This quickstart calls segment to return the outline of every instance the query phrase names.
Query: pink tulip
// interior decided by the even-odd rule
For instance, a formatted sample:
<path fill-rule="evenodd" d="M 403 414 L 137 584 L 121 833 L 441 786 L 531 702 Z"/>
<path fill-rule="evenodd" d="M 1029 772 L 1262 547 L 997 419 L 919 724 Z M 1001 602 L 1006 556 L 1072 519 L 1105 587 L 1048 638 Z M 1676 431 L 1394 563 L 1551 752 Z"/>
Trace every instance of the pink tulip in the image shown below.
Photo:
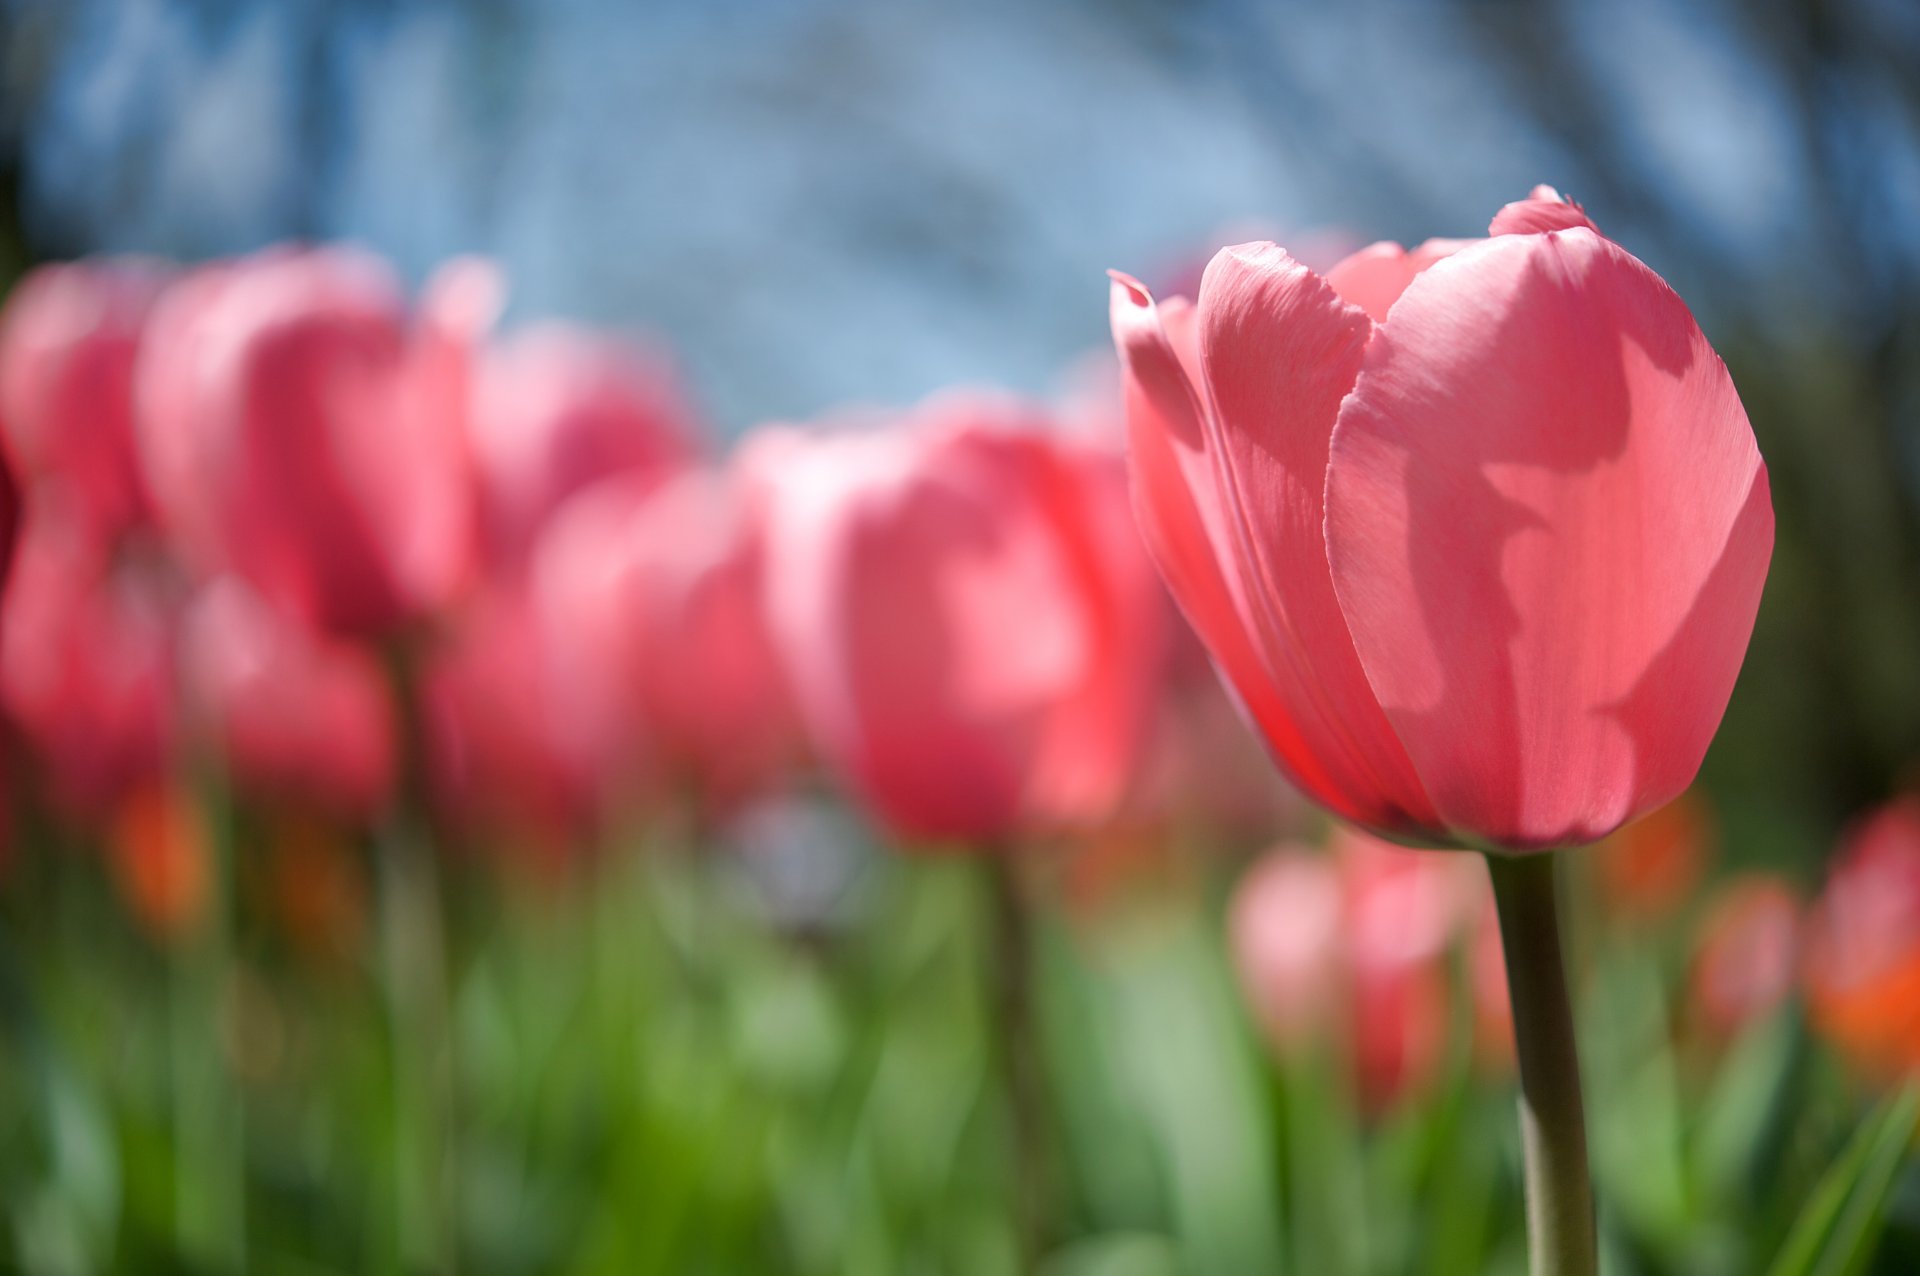
<path fill-rule="evenodd" d="M 337 634 L 382 635 L 446 602 L 464 581 L 471 541 L 470 486 L 456 404 L 458 350 L 486 315 L 467 287 L 433 292 L 434 305 L 412 324 L 393 278 L 381 262 L 349 248 L 283 249 L 204 268 L 176 284 L 155 312 L 138 368 L 139 439 L 146 477 L 164 521 L 197 568 L 236 573 L 289 614 Z"/>
<path fill-rule="evenodd" d="M 1271 851 L 1244 876 L 1235 892 L 1228 929 L 1243 989 L 1261 1027 L 1280 1054 L 1296 1055 L 1330 1038 L 1352 1065 L 1356 1092 L 1365 1110 L 1377 1112 L 1431 1084 L 1443 1064 L 1454 995 L 1449 975 L 1452 954 L 1470 941 L 1488 910 L 1481 876 L 1467 860 L 1419 855 L 1349 830 L 1341 832 L 1326 855 L 1291 846 Z"/>
<path fill-rule="evenodd" d="M 1802 911 L 1798 895 L 1788 882 L 1774 874 L 1754 873 L 1731 878 L 1721 886 L 1701 923 L 1691 974 L 1693 1001 L 1706 1028 L 1717 1037 L 1728 1038 L 1745 1025 L 1767 1015 L 1784 1003 L 1793 990 L 1798 966 Z"/>
<path fill-rule="evenodd" d="M 801 713 L 816 748 L 889 828 L 902 839 L 988 841 L 1035 829 L 1087 825 L 1112 810 L 1132 772 L 1161 647 L 1159 591 L 1128 518 L 1117 457 L 1050 437 L 1038 412 L 978 395 L 930 400 L 895 429 L 806 440 L 768 435 L 749 461 L 774 478 L 768 575 L 773 621 Z"/>
<path fill-rule="evenodd" d="M 646 350 L 582 328 L 550 322 L 527 329 L 485 359 L 471 428 L 485 543 L 495 560 L 512 568 L 524 561 L 546 519 L 570 496 L 597 481 L 615 475 L 637 475 L 658 481 L 693 458 L 695 431 L 686 405 L 664 362 Z"/>
<path fill-rule="evenodd" d="M 1135 281 L 1116 275 L 1111 316 L 1126 372 L 1135 508 L 1160 569 L 1284 771 L 1312 797 L 1347 819 L 1409 842 L 1530 850 L 1592 841 L 1678 795 L 1691 780 L 1725 707 L 1749 637 L 1773 541 L 1767 477 L 1730 378 L 1683 304 L 1660 279 L 1547 189 L 1501 211 L 1487 240 L 1368 248 L 1319 277 L 1269 243 L 1226 249 L 1209 266 L 1196 302 L 1155 303 Z"/>
<path fill-rule="evenodd" d="M 644 472 L 604 482 L 575 499 L 557 515 L 538 551 L 534 583 L 543 625 L 570 653 L 561 674 L 571 695 L 570 711 L 586 725 L 614 794 L 684 792 L 707 805 L 725 805 L 769 788 L 797 757 L 801 735 L 764 613 L 764 519 L 737 474 L 699 467 L 663 482 Z"/>
<path fill-rule="evenodd" d="M 445 641 L 426 661 L 420 690 L 433 797 L 455 828 L 495 849 L 530 852 L 547 859 L 560 859 L 587 831 L 593 811 L 591 780 L 578 730 L 556 689 L 560 655 L 551 644 L 523 592 L 503 587 L 478 593 L 458 612 Z"/>
<path fill-rule="evenodd" d="M 276 612 L 246 585 L 225 577 L 202 589 L 183 619 L 180 636 L 182 673 L 189 702 L 241 786 L 269 798 L 291 799 L 347 819 L 365 819 L 383 808 L 394 784 L 395 724 L 392 702 L 380 666 L 368 653 L 306 630 Z"/>
<path fill-rule="evenodd" d="M 1814 1026 L 1862 1071 L 1879 1078 L 1920 1071 L 1920 797 L 1909 796 L 1888 804 L 1849 828 L 1833 861 L 1828 883 L 1809 920 L 1804 966 L 1809 1006 Z"/>
<path fill-rule="evenodd" d="M 48 265 L 36 269 L 15 287 L 0 318 L 0 424 L 16 466 L 31 485 L 58 485 L 69 501 L 107 537 L 143 519 L 147 503 L 135 456 L 132 416 L 132 372 L 143 326 L 167 276 L 156 263 L 125 259 Z"/>
<path fill-rule="evenodd" d="M 1343 932 L 1347 901 L 1340 873 L 1331 858 L 1307 847 L 1286 845 L 1269 852 L 1244 874 L 1234 892 L 1228 922 L 1229 941 L 1245 997 L 1260 1028 L 1279 1051 L 1290 1055 L 1308 1048 L 1327 1031 L 1343 1006 L 1342 983 L 1348 971 Z"/>
<path fill-rule="evenodd" d="M 174 714 L 172 625 L 177 608 L 165 573 L 153 562 L 136 558 L 117 559 L 87 515 L 49 491 L 29 507 L 15 568 L 0 615 L 0 686 L 8 711 L 45 768 L 53 802 L 74 818 L 95 819 L 141 785 L 155 782 L 165 773 Z"/>

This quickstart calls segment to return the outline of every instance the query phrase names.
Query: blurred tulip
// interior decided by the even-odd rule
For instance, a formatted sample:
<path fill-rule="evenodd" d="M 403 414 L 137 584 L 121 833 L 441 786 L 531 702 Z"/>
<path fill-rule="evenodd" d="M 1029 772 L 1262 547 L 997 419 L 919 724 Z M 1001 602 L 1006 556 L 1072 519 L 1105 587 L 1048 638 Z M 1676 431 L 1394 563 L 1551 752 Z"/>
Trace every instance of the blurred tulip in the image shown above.
<path fill-rule="evenodd" d="M 1783 1004 L 1793 990 L 1799 958 L 1802 906 L 1791 884 L 1774 874 L 1752 873 L 1731 878 L 1720 886 L 1700 925 L 1691 974 L 1692 1000 L 1705 1026 L 1716 1038 L 1727 1039 L 1748 1023 L 1764 1017 Z"/>
<path fill-rule="evenodd" d="M 978 396 L 946 396 L 927 402 L 896 429 L 813 439 L 769 435 L 749 462 L 774 477 L 768 575 L 773 621 L 796 698 L 815 747 L 897 837 L 994 841 L 1024 830 L 1086 826 L 1112 811 L 1133 771 L 1162 646 L 1160 592 L 1130 523 L 1117 458 L 1048 436 L 1046 419 L 1017 403 Z"/>
<path fill-rule="evenodd" d="M 1242 987 L 1256 1020 L 1278 1050 L 1290 1054 L 1305 1048 L 1327 1030 L 1341 1006 L 1340 983 L 1346 968 L 1342 931 L 1347 906 L 1341 877 L 1330 858 L 1306 846 L 1284 845 L 1261 858 L 1242 876 L 1233 896 L 1228 922 L 1229 940 Z"/>
<path fill-rule="evenodd" d="M 471 428 L 484 538 L 492 558 L 506 567 L 516 567 L 526 558 L 547 518 L 570 496 L 601 479 L 624 474 L 659 480 L 693 459 L 695 431 L 689 411 L 665 362 L 642 348 L 581 328 L 550 322 L 524 330 L 484 360 Z"/>
<path fill-rule="evenodd" d="M 347 819 L 366 819 L 383 808 L 394 786 L 395 720 L 391 698 L 378 663 L 368 653 L 310 632 L 276 612 L 246 585 L 227 577 L 204 587 L 184 617 L 180 633 L 182 674 L 192 710 L 202 717 L 216 747 L 241 786 L 269 798 L 292 798 Z"/>
<path fill-rule="evenodd" d="M 665 481 L 641 473 L 602 483 L 573 501 L 557 516 L 539 551 L 534 585 L 543 625 L 569 652 L 562 670 L 568 712 L 584 725 L 614 796 L 682 790 L 707 805 L 728 805 L 769 788 L 799 755 L 801 734 L 769 631 L 764 608 L 764 530 L 761 512 L 736 474 L 701 467 Z"/>
<path fill-rule="evenodd" d="M 1196 305 L 1177 299 L 1158 307 L 1140 284 L 1116 275 L 1111 316 L 1125 371 L 1135 503 L 1159 567 L 1289 778 L 1338 815 L 1409 841 L 1530 850 L 1592 841 L 1674 797 L 1690 783 L 1731 691 L 1751 628 L 1773 541 L 1766 474 L 1727 372 L 1678 297 L 1646 267 L 1596 232 L 1580 210 L 1544 188 L 1495 217 L 1489 240 L 1371 247 L 1319 277 L 1270 243 L 1224 249 L 1208 268 Z"/>
<path fill-rule="evenodd" d="M 463 582 L 471 546 L 470 479 L 460 432 L 450 349 L 471 338 L 477 307 L 456 288 L 448 311 L 431 309 L 410 326 L 402 297 L 384 263 L 349 248 L 277 249 L 195 271 L 172 288 L 153 315 L 137 370 L 139 440 L 146 478 L 164 521 L 195 565 L 208 572 L 232 570 L 287 613 L 332 632 L 357 636 L 383 634 L 446 602 Z"/>
<path fill-rule="evenodd" d="M 0 423 L 8 448 L 25 481 L 35 486 L 54 485 L 102 537 L 109 537 L 144 518 L 147 504 L 135 453 L 133 418 L 133 370 L 143 327 L 168 275 L 158 264 L 134 259 L 108 259 L 41 266 L 17 284 L 0 316 Z"/>
<path fill-rule="evenodd" d="M 435 801 L 456 828 L 499 849 L 531 852 L 542 859 L 562 859 L 585 831 L 593 811 L 593 791 L 578 722 L 571 719 L 555 689 L 557 659 L 528 601 L 517 589 L 481 592 L 463 607 L 444 642 L 426 660 L 421 685 L 429 776 Z"/>
<path fill-rule="evenodd" d="M 0 616 L 0 686 L 9 712 L 46 769 L 52 801 L 73 819 L 98 818 L 138 786 L 155 782 L 166 770 L 175 703 L 172 628 L 176 606 L 167 580 L 150 560 L 116 557 L 88 520 L 56 493 L 45 493 L 28 508 L 15 569 Z"/>
<path fill-rule="evenodd" d="M 1880 1078 L 1920 1068 L 1920 797 L 1904 797 L 1861 820 L 1846 833 L 1833 862 L 1828 883 L 1809 920 L 1804 969 L 1813 1024 L 1865 1073 Z"/>
<path fill-rule="evenodd" d="M 1430 1085 L 1444 1061 L 1454 996 L 1448 971 L 1452 955 L 1477 934 L 1482 916 L 1490 916 L 1482 878 L 1471 861 L 1408 851 L 1350 831 L 1341 831 L 1327 854 L 1285 845 L 1256 862 L 1236 888 L 1229 924 L 1231 944 L 1245 994 L 1261 1026 L 1278 1051 L 1293 1055 L 1335 1031 L 1353 1068 L 1356 1091 L 1365 1110 L 1378 1112 Z"/>
<path fill-rule="evenodd" d="M 1605 903 L 1624 918 L 1651 921 L 1670 917 L 1691 897 L 1717 850 L 1717 832 L 1712 808 L 1691 791 L 1608 837 L 1591 856 Z"/>
<path fill-rule="evenodd" d="M 157 940 L 176 939 L 192 931 L 205 916 L 209 900 L 212 847 L 208 830 L 190 796 L 165 783 L 147 783 L 132 791 L 115 812 L 108 838 L 111 860 L 125 900 L 137 918 Z"/>

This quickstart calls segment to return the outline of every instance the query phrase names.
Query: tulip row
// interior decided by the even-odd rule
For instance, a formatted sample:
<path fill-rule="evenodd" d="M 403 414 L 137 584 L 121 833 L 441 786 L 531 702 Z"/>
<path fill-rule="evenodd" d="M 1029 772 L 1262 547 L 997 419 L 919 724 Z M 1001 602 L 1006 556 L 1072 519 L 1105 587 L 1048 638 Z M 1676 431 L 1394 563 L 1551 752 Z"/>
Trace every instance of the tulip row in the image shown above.
<path fill-rule="evenodd" d="M 435 1266 L 452 1252 L 434 1203 L 450 1114 L 431 1110 L 448 1001 L 430 839 L 555 867 L 643 828 L 657 840 L 712 842 L 742 815 L 830 780 L 901 850 L 976 852 L 995 883 L 997 976 L 1028 1261 L 1044 1246 L 1050 1186 L 1030 973 L 1035 878 L 1064 855 L 1068 891 L 1102 892 L 1131 845 L 1257 844 L 1291 816 L 1259 780 L 1256 739 L 1293 789 L 1351 825 L 1329 854 L 1283 846 L 1244 876 L 1228 924 L 1248 1008 L 1282 1062 L 1335 1050 L 1365 1111 L 1383 1113 L 1435 1083 L 1464 1014 L 1478 1061 L 1499 1076 L 1516 1060 L 1526 1109 L 1529 1213 L 1537 1272 L 1591 1272 L 1596 1250 L 1581 1102 L 1556 920 L 1553 848 L 1625 838 L 1595 863 L 1629 913 L 1649 917 L 1692 844 L 1684 798 L 1735 684 L 1772 550 L 1767 474 L 1726 371 L 1677 296 L 1571 203 L 1545 187 L 1498 213 L 1485 239 L 1374 245 L 1318 275 L 1270 244 L 1223 250 L 1189 304 L 1114 276 L 1118 403 L 1049 405 L 983 392 L 947 392 L 904 412 L 757 428 L 724 456 L 706 440 L 662 357 L 645 347 L 562 323 L 496 334 L 505 285 L 486 262 L 452 261 L 412 299 L 380 261 L 351 248 L 284 248 L 185 270 L 133 259 L 46 266 L 19 284 L 0 319 L 0 426 L 19 487 L 0 648 L 17 826 L 99 839 L 141 918 L 167 936 L 229 925 L 231 863 L 218 846 L 235 811 L 265 824 L 289 931 L 351 932 L 351 841 L 376 836 L 396 1048 L 395 1144 L 412 1164 L 414 1250 Z M 1692 965 L 1692 1015 L 1704 1040 L 1726 1043 L 1804 992 L 1814 1023 L 1870 1078 L 1920 1071 L 1920 817 L 1898 805 L 1862 830 L 1811 911 L 1779 880 L 1735 879 L 1706 913 Z M 1491 900 L 1472 855 L 1415 855 L 1378 841 L 1487 852 Z"/>

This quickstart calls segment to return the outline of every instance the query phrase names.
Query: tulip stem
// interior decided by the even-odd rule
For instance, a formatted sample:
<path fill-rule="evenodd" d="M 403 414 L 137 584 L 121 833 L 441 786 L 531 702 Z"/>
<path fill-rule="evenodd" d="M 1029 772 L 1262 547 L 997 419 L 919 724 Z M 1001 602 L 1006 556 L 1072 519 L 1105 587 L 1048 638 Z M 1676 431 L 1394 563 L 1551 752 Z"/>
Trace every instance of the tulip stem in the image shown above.
<path fill-rule="evenodd" d="M 993 1022 L 991 1030 L 1008 1109 L 1014 1164 L 1012 1177 L 1014 1227 L 1021 1274 L 1035 1272 L 1045 1247 L 1044 1233 L 1051 1171 L 1045 1088 L 1033 995 L 1034 941 L 1031 916 L 1018 872 L 1017 851 L 1008 846 L 990 849 L 987 861 L 991 925 L 989 961 Z"/>
<path fill-rule="evenodd" d="M 445 915 L 428 794 L 426 747 L 414 651 L 402 640 L 388 649 L 388 671 L 399 714 L 400 790 L 377 843 L 382 965 L 391 1047 L 396 1253 L 401 1269 L 449 1273 L 457 1270 L 458 1165 L 454 1067 Z"/>
<path fill-rule="evenodd" d="M 1521 1085 L 1520 1108 L 1531 1276 L 1593 1276 L 1597 1271 L 1597 1242 L 1575 1034 L 1563 963 L 1556 898 L 1556 855 L 1511 856 L 1487 855 L 1503 944 Z"/>

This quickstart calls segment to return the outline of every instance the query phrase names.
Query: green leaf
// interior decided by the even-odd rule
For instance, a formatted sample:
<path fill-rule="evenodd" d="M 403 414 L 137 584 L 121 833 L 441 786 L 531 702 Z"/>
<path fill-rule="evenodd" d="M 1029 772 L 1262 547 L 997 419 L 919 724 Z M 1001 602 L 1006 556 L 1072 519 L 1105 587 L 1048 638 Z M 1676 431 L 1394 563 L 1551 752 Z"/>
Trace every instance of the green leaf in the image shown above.
<path fill-rule="evenodd" d="M 1821 1180 L 1793 1228 L 1769 1276 L 1858 1276 L 1870 1259 L 1885 1225 L 1887 1201 L 1900 1168 L 1905 1163 L 1920 1109 L 1920 1086 L 1910 1085 L 1884 1102 L 1860 1129 Z"/>

